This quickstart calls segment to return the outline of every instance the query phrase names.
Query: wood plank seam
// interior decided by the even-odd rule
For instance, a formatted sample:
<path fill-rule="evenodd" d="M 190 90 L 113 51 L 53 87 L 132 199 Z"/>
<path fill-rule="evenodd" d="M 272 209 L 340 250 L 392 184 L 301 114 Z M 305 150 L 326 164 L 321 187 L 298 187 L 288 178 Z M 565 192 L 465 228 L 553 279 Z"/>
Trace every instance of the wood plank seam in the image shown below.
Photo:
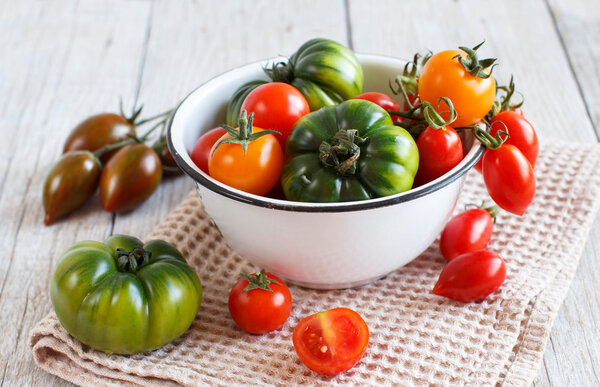
<path fill-rule="evenodd" d="M 571 73 L 575 81 L 579 95 L 585 108 L 588 120 L 589 120 L 594 131 L 597 141 L 600 141 L 600 135 L 594 121 L 593 116 L 591 112 L 590 107 L 586 98 L 579 78 L 576 73 L 574 65 L 567 49 L 565 41 L 563 35 L 560 30 L 556 16 L 548 0 L 543 0 L 546 6 L 552 21 L 553 26 L 556 33 L 567 62 Z"/>
<path fill-rule="evenodd" d="M 346 23 L 346 31 L 348 46 L 350 49 L 354 50 L 353 44 L 351 20 L 349 0 L 344 0 L 343 2 L 345 15 Z"/>

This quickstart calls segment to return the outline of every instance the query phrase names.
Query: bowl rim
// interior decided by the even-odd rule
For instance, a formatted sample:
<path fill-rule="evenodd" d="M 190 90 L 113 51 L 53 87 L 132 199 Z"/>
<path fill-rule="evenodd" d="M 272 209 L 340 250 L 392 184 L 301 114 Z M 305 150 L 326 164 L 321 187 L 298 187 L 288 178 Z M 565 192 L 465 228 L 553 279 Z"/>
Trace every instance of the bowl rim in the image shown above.
<path fill-rule="evenodd" d="M 195 182 L 221 196 L 255 206 L 271 209 L 298 212 L 317 212 L 321 213 L 334 212 L 348 212 L 380 208 L 415 200 L 438 190 L 452 183 L 467 173 L 479 161 L 486 147 L 475 139 L 471 148 L 460 163 L 444 175 L 424 185 L 396 194 L 367 200 L 331 203 L 299 202 L 272 198 L 251 194 L 228 186 L 215 180 L 195 167 L 190 165 L 180 154 L 175 147 L 172 137 L 172 128 L 174 119 L 183 104 L 193 95 L 208 84 L 225 75 L 248 67 L 260 65 L 280 59 L 282 57 L 276 57 L 258 61 L 236 67 L 212 77 L 195 88 L 182 99 L 174 109 L 168 120 L 166 136 L 168 148 L 178 166 Z M 364 54 L 356 53 L 359 61 L 380 59 L 399 61 L 405 61 L 402 59 L 384 55 Z"/>

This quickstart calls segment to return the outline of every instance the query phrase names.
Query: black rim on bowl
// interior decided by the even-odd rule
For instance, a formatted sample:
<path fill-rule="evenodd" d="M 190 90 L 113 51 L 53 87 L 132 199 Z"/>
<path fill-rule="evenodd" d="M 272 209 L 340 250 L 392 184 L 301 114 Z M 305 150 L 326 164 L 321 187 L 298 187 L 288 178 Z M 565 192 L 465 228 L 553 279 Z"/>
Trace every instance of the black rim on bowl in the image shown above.
<path fill-rule="evenodd" d="M 167 129 L 167 145 L 178 166 L 197 183 L 222 196 L 244 203 L 264 208 L 300 212 L 349 212 L 384 207 L 416 199 L 438 190 L 454 182 L 468 172 L 479 160 L 485 150 L 484 146 L 475 142 L 472 146 L 478 148 L 471 158 L 459 168 L 455 168 L 441 178 L 431 183 L 400 193 L 385 197 L 353 202 L 325 203 L 304 203 L 275 199 L 249 194 L 242 191 L 231 189 L 224 185 L 217 184 L 214 180 L 208 177 L 187 163 L 176 149 L 172 139 L 172 127 L 173 121 L 183 103 L 199 89 L 217 77 L 214 77 L 200 85 L 188 94 L 177 106 L 168 120 Z M 237 70 L 237 68 L 227 71 L 229 72 Z"/>

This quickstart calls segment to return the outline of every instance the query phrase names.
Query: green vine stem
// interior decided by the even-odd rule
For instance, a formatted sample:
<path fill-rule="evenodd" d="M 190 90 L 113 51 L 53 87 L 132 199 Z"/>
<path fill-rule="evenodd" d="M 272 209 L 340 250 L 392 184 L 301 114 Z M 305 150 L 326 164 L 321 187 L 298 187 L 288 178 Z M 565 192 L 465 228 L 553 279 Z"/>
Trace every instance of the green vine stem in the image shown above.
<path fill-rule="evenodd" d="M 358 130 L 354 129 L 340 129 L 334 136 L 331 142 L 323 141 L 319 147 L 319 158 L 324 165 L 335 169 L 341 176 L 355 174 L 357 167 L 357 161 L 360 156 L 360 145 L 366 142 L 367 139 L 357 135 Z"/>
<path fill-rule="evenodd" d="M 124 272 L 135 273 L 144 266 L 150 262 L 151 252 L 145 250 L 141 247 L 137 246 L 130 251 L 122 248 L 116 248 L 116 259 L 117 267 L 120 272 Z"/>
<path fill-rule="evenodd" d="M 505 130 L 500 130 L 497 132 L 495 137 L 493 136 L 486 130 L 489 125 L 486 121 L 486 129 L 484 129 L 479 125 L 477 125 L 470 127 L 463 127 L 459 129 L 466 130 L 471 130 L 475 138 L 480 141 L 480 143 L 486 147 L 486 148 L 494 150 L 500 148 L 504 142 L 508 139 L 509 135 L 505 123 L 499 122 L 504 126 Z"/>
<path fill-rule="evenodd" d="M 214 148 L 211 155 L 215 152 L 218 147 L 225 143 L 234 144 L 238 144 L 242 146 L 245 155 L 246 155 L 248 144 L 261 137 L 270 134 L 281 134 L 280 132 L 272 130 L 265 130 L 258 132 L 253 132 L 252 122 L 253 122 L 254 113 L 251 113 L 249 117 L 247 115 L 247 110 L 242 110 L 238 123 L 239 128 L 237 129 L 231 127 L 225 124 L 219 125 L 231 136 L 220 140 Z"/>
<path fill-rule="evenodd" d="M 480 205 L 478 205 L 474 203 L 469 203 L 464 206 L 465 211 L 466 210 L 471 208 L 475 208 L 482 209 L 489 213 L 492 219 L 494 224 L 496 223 L 496 219 L 502 209 L 499 206 L 494 204 L 495 205 L 488 206 L 484 200 Z"/>
<path fill-rule="evenodd" d="M 272 293 L 274 291 L 270 288 L 269 284 L 274 283 L 281 286 L 280 282 L 274 279 L 268 278 L 264 269 L 259 272 L 254 274 L 254 276 L 243 273 L 240 273 L 239 277 L 246 279 L 249 283 L 247 287 L 241 292 L 243 293 L 255 289 L 261 289 L 266 290 Z"/>
<path fill-rule="evenodd" d="M 472 48 L 461 46 L 458 47 L 468 55 L 465 56 L 458 54 L 452 58 L 458 58 L 459 63 L 472 75 L 484 79 L 488 79 L 491 75 L 497 58 L 478 59 L 477 51 L 485 42 L 485 40 Z M 489 69 L 489 71 L 485 70 Z"/>

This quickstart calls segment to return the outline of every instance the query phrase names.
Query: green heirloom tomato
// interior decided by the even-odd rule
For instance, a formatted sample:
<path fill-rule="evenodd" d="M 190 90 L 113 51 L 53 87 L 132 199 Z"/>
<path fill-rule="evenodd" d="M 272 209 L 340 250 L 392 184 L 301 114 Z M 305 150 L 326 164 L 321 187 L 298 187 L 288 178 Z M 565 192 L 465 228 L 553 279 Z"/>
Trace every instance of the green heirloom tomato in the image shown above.
<path fill-rule="evenodd" d="M 76 243 L 67 249 L 59 259 L 51 283 L 51 299 L 57 316 L 63 326 L 71 335 L 90 347 L 109 353 L 128 354 L 148 351 L 164 346 L 184 333 L 194 320 L 202 298 L 202 287 L 196 274 L 187 264 L 185 259 L 175 247 L 161 240 L 153 240 L 145 244 L 136 238 L 123 235 L 113 235 L 103 242 L 85 241 Z"/>
<path fill-rule="evenodd" d="M 391 195 L 411 189 L 418 167 L 419 158 L 417 147 L 411 135 L 404 129 L 394 125 L 388 113 L 382 108 L 371 102 L 357 99 L 344 102 L 336 106 L 322 108 L 303 117 L 293 127 L 286 146 L 286 161 L 283 167 L 281 181 L 286 198 L 293 201 L 314 202 L 333 202 L 362 200 Z"/>
<path fill-rule="evenodd" d="M 303 94 L 307 101 L 312 112 L 326 106 L 333 106 L 343 101 L 354 97 L 362 92 L 364 77 L 361 65 L 352 50 L 332 40 L 324 39 L 312 39 L 303 44 L 287 61 L 273 64 L 271 68 L 266 68 L 265 72 L 275 82 L 283 82 L 288 83 L 295 87 Z M 237 125 L 241 106 L 248 93 L 265 81 L 252 81 L 241 86 L 234 94 L 229 103 L 227 113 L 227 123 L 231 126 Z"/>

